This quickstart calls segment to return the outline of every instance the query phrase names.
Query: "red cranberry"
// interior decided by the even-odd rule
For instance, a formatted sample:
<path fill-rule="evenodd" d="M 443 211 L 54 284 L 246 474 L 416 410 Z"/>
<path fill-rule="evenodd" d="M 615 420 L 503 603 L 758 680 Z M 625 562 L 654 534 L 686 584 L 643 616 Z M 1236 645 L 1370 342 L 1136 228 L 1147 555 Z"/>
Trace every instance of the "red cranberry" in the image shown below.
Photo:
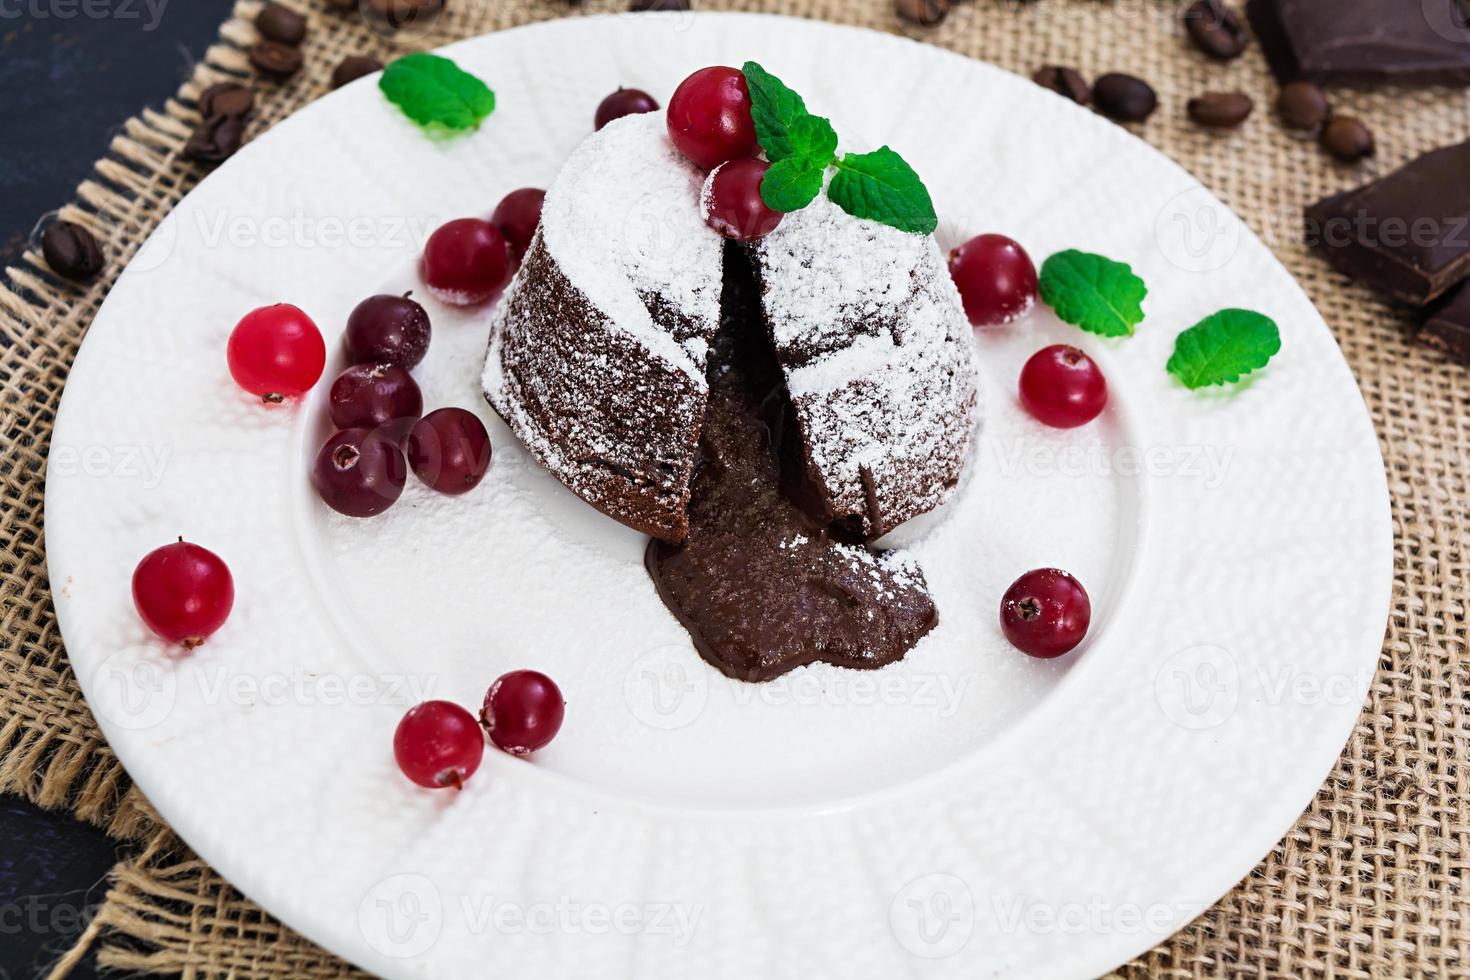
<path fill-rule="evenodd" d="M 393 440 L 387 434 L 356 427 L 334 433 L 318 451 L 311 474 L 314 486 L 325 503 L 340 513 L 353 517 L 370 517 L 387 510 L 400 496 L 406 482 L 406 469 L 404 457 Z"/>
<path fill-rule="evenodd" d="M 467 492 L 479 483 L 487 471 L 491 458 L 491 445 L 487 431 L 477 415 L 461 408 L 450 407 L 436 410 L 418 421 L 413 427 L 407 445 L 408 460 L 415 475 L 426 484 L 438 492 L 455 495 Z"/>
<path fill-rule="evenodd" d="M 1019 390 L 1021 403 L 1032 416 L 1047 425 L 1059 428 L 1072 428 L 1080 426 L 1096 418 L 1107 404 L 1108 392 L 1105 378 L 1096 363 L 1082 351 L 1070 345 L 1053 345 L 1039 351 L 1026 362 L 1020 375 Z"/>
<path fill-rule="evenodd" d="M 536 188 L 521 188 L 506 195 L 494 210 L 491 220 L 500 230 L 509 243 L 516 263 L 520 262 L 529 246 L 540 221 L 545 192 Z"/>
<path fill-rule="evenodd" d="M 393 364 L 355 364 L 343 371 L 334 381 L 329 391 L 329 413 L 333 424 L 342 429 L 356 428 L 381 429 L 392 439 L 402 439 L 422 414 L 422 397 L 419 387 L 407 370 Z"/>
<path fill-rule="evenodd" d="M 396 729 L 393 742 L 395 758 L 402 772 L 415 783 L 426 788 L 460 788 L 479 767 L 484 754 L 484 736 L 472 714 L 458 705 L 445 701 L 429 701 L 416 706 L 404 715 Z"/>
<path fill-rule="evenodd" d="M 132 577 L 132 594 L 136 609 L 147 627 L 161 638 L 191 649 L 199 645 L 224 624 L 233 606 L 234 592 L 232 576 L 224 562 L 216 555 L 204 548 L 181 540 L 153 550 L 140 561 Z"/>
<path fill-rule="evenodd" d="M 299 396 L 312 387 L 320 377 L 325 365 L 325 344 L 318 328 L 304 312 L 291 304 L 279 303 L 251 311 L 234 327 L 227 344 L 227 362 L 232 376 L 240 387 L 268 402 L 280 402 L 286 397 Z"/>
<path fill-rule="evenodd" d="M 369 297 L 358 304 L 349 316 L 343 341 L 349 360 L 354 363 L 393 364 L 411 370 L 424 358 L 430 343 L 431 329 L 429 316 L 422 305 L 405 295 L 380 294 Z"/>
<path fill-rule="evenodd" d="M 727 238 L 742 241 L 758 239 L 774 230 L 782 220 L 782 213 L 765 206 L 760 191 L 761 182 L 770 165 L 764 161 L 752 158 L 741 158 L 721 164 L 710 174 L 706 182 L 702 201 L 707 225 Z"/>
<path fill-rule="evenodd" d="M 974 326 L 989 326 L 1007 323 L 1026 313 L 1035 302 L 1038 292 L 1038 274 L 1026 251 L 1014 240 L 998 234 L 982 234 L 971 239 L 952 251 L 949 257 L 950 273 L 960 293 L 967 316 Z"/>
<path fill-rule="evenodd" d="M 629 115 L 656 111 L 660 108 L 656 100 L 646 92 L 638 89 L 620 88 L 605 97 L 597 107 L 594 120 L 595 130 L 600 130 L 614 120 Z"/>
<path fill-rule="evenodd" d="M 1080 583 L 1068 573 L 1054 568 L 1045 568 L 1027 572 L 1014 582 L 1003 597 L 1000 612 L 1001 626 L 1008 640 L 1024 654 L 1043 659 L 1059 657 L 1075 648 L 1086 635 L 1090 622 L 1090 600 Z"/>
<path fill-rule="evenodd" d="M 672 142 L 694 164 L 707 170 L 734 158 L 753 156 L 759 151 L 751 110 L 751 101 L 743 74 L 734 68 L 714 66 L 698 70 L 686 78 L 673 93 L 667 112 L 667 129 Z"/>
<path fill-rule="evenodd" d="M 564 700 L 557 685 L 546 675 L 532 670 L 516 670 L 503 675 L 492 684 L 487 693 L 481 713 L 481 721 L 490 739 L 496 746 L 513 755 L 524 756 L 543 747 L 551 741 L 560 729 L 564 716 Z"/>
<path fill-rule="evenodd" d="M 506 237 L 496 225 L 482 219 L 466 218 L 450 221 L 438 229 L 429 237 L 421 262 L 421 273 L 431 293 L 443 303 L 465 306 L 485 302 L 500 292 L 509 281 L 512 270 L 512 256 Z"/>

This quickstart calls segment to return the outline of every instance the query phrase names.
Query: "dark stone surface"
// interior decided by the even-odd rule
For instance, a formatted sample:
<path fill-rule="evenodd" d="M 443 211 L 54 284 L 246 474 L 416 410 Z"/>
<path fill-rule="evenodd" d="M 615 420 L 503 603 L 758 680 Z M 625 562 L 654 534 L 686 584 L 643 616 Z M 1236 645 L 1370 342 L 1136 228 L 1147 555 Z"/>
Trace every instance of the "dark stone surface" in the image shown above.
<path fill-rule="evenodd" d="M 0 0 L 0 93 L 4 93 L 5 114 L 0 126 L 0 262 L 12 263 L 43 216 L 66 202 L 126 119 L 146 105 L 159 106 L 175 90 L 215 36 L 233 1 L 229 0 Z M 45 967 L 71 946 L 106 890 L 105 875 L 118 858 L 118 846 L 96 829 L 65 816 L 48 813 L 13 798 L 0 798 L 0 980 L 21 980 L 45 974 Z M 89 963 L 72 973 L 72 980 L 83 980 L 97 975 Z"/>

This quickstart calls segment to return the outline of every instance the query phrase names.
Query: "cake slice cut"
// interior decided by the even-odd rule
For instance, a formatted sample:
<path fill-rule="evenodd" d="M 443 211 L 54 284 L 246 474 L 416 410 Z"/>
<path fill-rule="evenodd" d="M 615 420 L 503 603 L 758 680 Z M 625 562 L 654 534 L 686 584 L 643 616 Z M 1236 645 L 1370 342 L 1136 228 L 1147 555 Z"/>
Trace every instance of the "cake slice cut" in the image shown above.
<path fill-rule="evenodd" d="M 659 539 L 677 544 L 688 536 L 690 487 L 710 391 L 705 368 L 720 318 L 723 240 L 704 224 L 700 202 L 704 176 L 680 156 L 668 139 L 661 112 L 618 119 L 585 141 L 568 160 L 546 195 L 540 226 L 521 267 L 493 316 L 483 385 L 487 399 L 530 452 L 569 488 L 611 517 Z M 959 297 L 934 239 L 851 217 L 822 195 L 806 208 L 785 215 L 775 231 L 724 258 L 749 263 L 758 283 L 763 326 L 784 380 L 788 421 L 770 434 L 786 458 L 790 496 L 848 540 L 870 540 L 943 502 L 959 479 L 974 423 L 976 380 L 973 346 Z"/>

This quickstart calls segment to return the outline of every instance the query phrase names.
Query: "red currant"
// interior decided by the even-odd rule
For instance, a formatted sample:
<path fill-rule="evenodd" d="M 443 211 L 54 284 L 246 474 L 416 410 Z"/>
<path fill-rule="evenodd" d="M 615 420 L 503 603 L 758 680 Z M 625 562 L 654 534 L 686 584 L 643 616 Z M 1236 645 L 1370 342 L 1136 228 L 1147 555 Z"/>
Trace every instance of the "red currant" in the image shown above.
<path fill-rule="evenodd" d="M 492 684 L 487 693 L 481 713 L 481 721 L 493 744 L 512 755 L 525 756 L 545 746 L 555 737 L 563 722 L 565 702 L 557 685 L 547 675 L 531 670 L 516 670 L 503 675 Z"/>
<path fill-rule="evenodd" d="M 760 238 L 774 230 L 782 220 L 783 214 L 766 206 L 760 194 L 761 182 L 770 164 L 751 157 L 724 162 L 711 172 L 705 184 L 702 200 L 706 224 L 728 239 L 748 241 Z"/>
<path fill-rule="evenodd" d="M 696 165 L 707 170 L 734 158 L 753 156 L 759 151 L 751 110 L 751 101 L 743 74 L 736 69 L 723 66 L 713 66 L 698 70 L 686 78 L 673 93 L 667 112 L 667 127 L 670 138 L 678 150 Z"/>
<path fill-rule="evenodd" d="M 1023 653 L 1038 658 L 1049 659 L 1061 656 L 1076 647 L 1086 635 L 1090 623 L 1091 607 L 1087 593 L 1076 579 L 1066 572 L 1051 567 L 1027 572 L 1014 582 L 1002 598 L 1000 614 L 1002 628 L 1008 640 Z"/>
<path fill-rule="evenodd" d="M 292 305 L 281 303 L 256 309 L 245 315 L 233 329 L 227 344 L 227 359 L 230 373 L 240 387 L 268 402 L 280 402 L 286 397 L 299 396 L 312 387 L 321 376 L 326 360 L 325 344 L 318 328 L 304 312 Z"/>
<path fill-rule="evenodd" d="M 199 645 L 224 624 L 233 606 L 234 592 L 232 576 L 222 559 L 205 548 L 180 540 L 151 551 L 137 566 L 132 578 L 132 595 L 138 613 L 150 630 L 164 639 L 191 649 Z"/>
<path fill-rule="evenodd" d="M 491 220 L 501 231 L 511 248 L 515 262 L 520 262 L 529 246 L 540 221 L 545 192 L 536 188 L 521 188 L 506 195 L 494 210 Z"/>
<path fill-rule="evenodd" d="M 656 111 L 660 108 L 656 100 L 646 92 L 638 89 L 626 89 L 621 87 L 603 99 L 597 108 L 594 120 L 595 129 L 600 130 L 614 120 L 629 115 Z"/>
<path fill-rule="evenodd" d="M 512 271 L 510 247 L 502 231 L 489 221 L 474 218 L 452 220 L 438 229 L 429 237 L 421 262 L 421 273 L 432 294 L 446 304 L 466 306 L 485 302 L 500 292 L 508 282 Z"/>
<path fill-rule="evenodd" d="M 1025 250 L 1014 240 L 998 234 L 983 234 L 970 239 L 949 254 L 949 270 L 961 296 L 966 313 L 973 326 L 990 326 L 1008 323 L 1024 314 L 1034 305 L 1038 290 L 1038 279 L 1035 267 Z"/>
<path fill-rule="evenodd" d="M 422 414 L 423 403 L 419 387 L 407 370 L 394 364 L 354 364 L 343 371 L 333 382 L 329 391 L 329 414 L 334 425 L 341 429 L 361 428 L 382 429 L 391 439 L 402 440 Z"/>
<path fill-rule="evenodd" d="M 1020 401 L 1027 411 L 1044 424 L 1058 428 L 1072 428 L 1080 426 L 1096 418 L 1107 404 L 1108 392 L 1105 378 L 1096 363 L 1082 351 L 1069 345 L 1053 345 L 1039 351 L 1026 362 L 1020 375 L 1019 386 Z"/>
<path fill-rule="evenodd" d="M 417 477 L 436 491 L 451 495 L 463 494 L 477 485 L 486 473 L 491 459 L 491 445 L 487 431 L 478 416 L 464 409 L 451 407 L 439 409 L 420 419 L 413 427 L 407 443 L 407 453 L 410 466 Z"/>
<path fill-rule="evenodd" d="M 381 294 L 366 298 L 356 306 L 348 318 L 344 341 L 349 360 L 354 363 L 393 364 L 410 370 L 423 359 L 429 347 L 431 336 L 430 318 L 422 305 L 410 298 L 410 294 L 399 295 Z"/>
<path fill-rule="evenodd" d="M 484 754 L 484 736 L 474 716 L 467 710 L 451 702 L 436 700 L 421 703 L 406 713 L 397 726 L 393 743 L 395 758 L 402 772 L 416 784 L 428 788 L 462 787 L 478 768 Z"/>
<path fill-rule="evenodd" d="M 406 467 L 403 455 L 388 434 L 361 428 L 353 428 L 334 433 L 318 451 L 311 474 L 313 484 L 324 502 L 338 512 L 350 517 L 370 517 L 387 510 L 400 496 L 406 482 Z"/>

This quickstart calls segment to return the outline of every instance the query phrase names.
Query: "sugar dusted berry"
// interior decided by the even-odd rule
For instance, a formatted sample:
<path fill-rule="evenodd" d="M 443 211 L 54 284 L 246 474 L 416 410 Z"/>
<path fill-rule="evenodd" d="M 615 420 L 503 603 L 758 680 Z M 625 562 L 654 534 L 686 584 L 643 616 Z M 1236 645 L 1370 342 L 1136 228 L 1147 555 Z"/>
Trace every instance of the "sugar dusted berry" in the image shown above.
<path fill-rule="evenodd" d="M 475 218 L 452 220 L 438 229 L 429 237 L 421 262 L 421 274 L 431 293 L 442 302 L 452 305 L 466 306 L 486 302 L 500 292 L 509 281 L 512 270 L 512 256 L 509 243 L 501 230 L 491 222 Z"/>
<path fill-rule="evenodd" d="M 252 310 L 239 321 L 230 335 L 227 346 L 227 361 L 232 376 L 240 387 L 268 402 L 281 402 L 284 398 L 299 396 L 312 387 L 321 376 L 326 360 L 325 344 L 318 328 L 302 310 L 289 304 L 280 303 Z"/>
<path fill-rule="evenodd" d="M 414 474 L 427 485 L 439 492 L 451 495 L 463 494 L 477 485 L 487 472 L 491 458 L 491 443 L 483 422 L 473 413 L 461 408 L 449 407 L 433 411 L 413 425 L 407 444 L 407 457 Z"/>
<path fill-rule="evenodd" d="M 751 109 L 751 101 L 744 76 L 738 69 L 724 66 L 713 66 L 698 70 L 682 81 L 671 98 L 667 112 L 667 127 L 670 138 L 683 155 L 696 165 L 707 170 L 732 159 L 754 156 L 759 150 Z"/>
<path fill-rule="evenodd" d="M 595 129 L 600 130 L 614 120 L 629 115 L 657 111 L 660 105 L 652 96 L 641 90 L 621 87 L 614 92 L 605 97 L 598 106 L 594 118 Z"/>
<path fill-rule="evenodd" d="M 484 751 L 484 736 L 474 716 L 467 710 L 452 702 L 436 700 L 421 703 L 406 713 L 397 726 L 393 741 L 394 755 L 400 770 L 413 782 L 425 788 L 461 788 L 480 766 Z"/>
<path fill-rule="evenodd" d="M 1090 624 L 1091 607 L 1088 595 L 1076 578 L 1064 571 L 1053 568 L 1043 568 L 1028 572 L 1015 581 L 1003 596 L 1000 612 L 1001 626 L 1008 640 L 1026 655 L 1043 659 L 1059 657 L 1074 649 L 1085 637 Z"/>
<path fill-rule="evenodd" d="M 766 206 L 760 192 L 761 182 L 770 166 L 767 162 L 752 158 L 742 158 L 723 163 L 710 173 L 705 183 L 701 199 L 706 224 L 727 238 L 743 242 L 760 238 L 774 230 L 782 220 L 783 214 Z"/>
<path fill-rule="evenodd" d="M 403 439 L 422 414 L 423 403 L 419 387 L 407 370 L 395 364 L 354 364 L 343 371 L 333 382 L 329 391 L 329 412 L 332 423 L 342 429 L 361 428 L 373 430 L 380 429 L 394 439 Z"/>
<path fill-rule="evenodd" d="M 521 262 L 539 224 L 545 195 L 545 191 L 537 188 L 521 188 L 511 192 L 502 199 L 493 212 L 491 220 L 500 230 L 510 245 L 515 263 Z"/>
<path fill-rule="evenodd" d="M 349 316 L 343 342 L 349 359 L 352 363 L 392 364 L 411 370 L 423 359 L 429 347 L 431 336 L 431 325 L 427 311 L 407 293 L 403 295 L 382 294 L 369 297 L 358 304 Z"/>
<path fill-rule="evenodd" d="M 992 326 L 1007 323 L 1025 314 L 1035 303 L 1038 293 L 1038 275 L 1032 260 L 1019 244 L 1006 236 L 995 234 L 982 234 L 967 241 L 949 254 L 949 270 L 959 292 L 968 318 L 974 326 Z"/>
<path fill-rule="evenodd" d="M 405 460 L 394 440 L 385 432 L 354 427 L 334 433 L 319 450 L 312 469 L 312 482 L 324 502 L 338 512 L 350 517 L 370 517 L 387 510 L 400 496 L 406 483 L 407 471 Z"/>
<path fill-rule="evenodd" d="M 563 723 L 565 703 L 558 686 L 547 675 L 531 670 L 516 670 L 503 675 L 489 687 L 482 709 L 480 719 L 490 739 L 496 746 L 513 755 L 523 756 L 542 748 L 554 738 Z"/>
<path fill-rule="evenodd" d="M 233 607 L 234 593 L 232 576 L 222 559 L 206 548 L 180 540 L 153 550 L 139 562 L 132 577 L 132 595 L 136 609 L 147 627 L 162 638 L 190 649 L 198 646 L 223 625 Z"/>

